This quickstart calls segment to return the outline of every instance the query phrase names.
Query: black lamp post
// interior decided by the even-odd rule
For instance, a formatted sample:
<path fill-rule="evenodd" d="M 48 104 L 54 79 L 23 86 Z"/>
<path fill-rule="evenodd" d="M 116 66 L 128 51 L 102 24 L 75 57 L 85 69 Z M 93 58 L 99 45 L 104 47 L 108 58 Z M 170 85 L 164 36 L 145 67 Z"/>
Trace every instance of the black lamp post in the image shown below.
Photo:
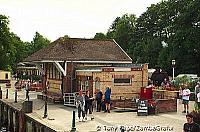
<path fill-rule="evenodd" d="M 75 122 L 75 111 L 73 111 L 72 123 L 72 127 L 71 132 L 75 132 L 76 131 Z"/>
<path fill-rule="evenodd" d="M 47 118 L 47 86 L 45 86 L 45 90 L 44 91 L 45 95 L 45 99 L 44 110 L 44 114 L 43 118 Z M 48 85 L 48 84 L 47 83 L 47 85 Z"/>
<path fill-rule="evenodd" d="M 172 79 L 174 81 L 175 67 L 175 62 L 176 64 L 175 60 L 172 60 L 172 76 L 173 74 Z"/>
<path fill-rule="evenodd" d="M 17 89 L 15 89 L 15 98 L 14 102 L 17 103 Z"/>
<path fill-rule="evenodd" d="M 2 99 L 2 94 L 1 85 L 0 88 L 0 99 Z"/>
<path fill-rule="evenodd" d="M 46 118 L 47 116 L 47 95 L 45 98 L 44 110 L 44 114 L 43 118 Z"/>
<path fill-rule="evenodd" d="M 6 99 L 8 99 L 8 87 L 6 90 Z"/>

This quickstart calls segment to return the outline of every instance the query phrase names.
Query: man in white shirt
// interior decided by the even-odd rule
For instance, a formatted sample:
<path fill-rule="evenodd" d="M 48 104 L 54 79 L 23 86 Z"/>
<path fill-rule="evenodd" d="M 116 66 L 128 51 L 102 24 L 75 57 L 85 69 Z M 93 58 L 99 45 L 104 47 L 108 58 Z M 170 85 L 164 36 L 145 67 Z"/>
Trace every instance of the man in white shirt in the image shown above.
<path fill-rule="evenodd" d="M 190 94 L 190 90 L 188 88 L 184 88 L 183 92 L 182 93 L 182 98 L 184 107 L 184 111 L 181 113 L 188 113 L 189 109 L 189 104 L 188 106 L 189 102 Z"/>
<path fill-rule="evenodd" d="M 196 86 L 195 87 L 195 100 L 197 103 L 197 95 L 200 91 L 200 81 L 198 81 Z"/>
<path fill-rule="evenodd" d="M 200 113 L 200 91 L 197 95 L 197 98 L 198 110 Z"/>
<path fill-rule="evenodd" d="M 197 102 L 200 103 L 200 91 L 197 95 Z"/>

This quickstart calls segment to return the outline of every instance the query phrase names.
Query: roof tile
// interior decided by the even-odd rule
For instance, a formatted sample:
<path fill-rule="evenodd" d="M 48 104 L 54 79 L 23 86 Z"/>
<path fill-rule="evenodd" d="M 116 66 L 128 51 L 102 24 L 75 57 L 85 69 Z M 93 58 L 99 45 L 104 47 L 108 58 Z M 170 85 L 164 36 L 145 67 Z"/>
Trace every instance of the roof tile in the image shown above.
<path fill-rule="evenodd" d="M 114 40 L 103 40 L 87 39 L 67 38 L 62 37 L 51 43 L 46 47 L 34 53 L 28 57 L 24 60 L 25 62 L 40 61 L 48 60 L 57 61 L 127 61 L 131 62 L 132 61 L 130 57 L 116 44 Z"/>

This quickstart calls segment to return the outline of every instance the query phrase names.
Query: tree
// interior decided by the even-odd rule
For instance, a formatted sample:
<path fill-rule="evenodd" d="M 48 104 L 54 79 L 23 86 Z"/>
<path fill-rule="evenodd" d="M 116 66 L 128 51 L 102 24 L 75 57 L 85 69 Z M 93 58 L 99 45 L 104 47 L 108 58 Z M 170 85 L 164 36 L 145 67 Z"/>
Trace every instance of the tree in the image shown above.
<path fill-rule="evenodd" d="M 13 48 L 11 38 L 11 34 L 9 30 L 8 23 L 9 25 L 9 21 L 7 17 L 3 15 L 0 15 L 0 54 L 1 52 L 0 57 L 0 69 L 7 70 L 11 70 L 10 64 L 12 60 L 11 61 L 11 57 L 13 57 L 14 51 L 13 53 Z"/>
<path fill-rule="evenodd" d="M 105 34 L 101 33 L 96 33 L 94 37 L 94 39 L 106 39 L 107 38 Z"/>
<path fill-rule="evenodd" d="M 15 51 L 14 57 L 13 57 L 11 66 L 13 71 L 15 71 L 17 67 L 17 63 L 21 62 L 25 58 L 29 55 L 31 54 L 31 44 L 28 42 L 24 42 L 20 40 L 20 39 L 16 34 L 12 33 L 11 32 L 12 38 L 12 43 L 14 47 L 14 53 Z"/>
<path fill-rule="evenodd" d="M 199 11 L 200 4 L 199 0 L 170 0 L 166 1 L 163 1 L 157 4 L 150 6 L 145 13 L 144 13 L 137 19 L 136 23 L 136 27 L 131 39 L 131 43 L 136 45 L 130 47 L 132 48 L 130 50 L 131 56 L 135 58 L 132 60 L 143 63 L 148 62 L 150 67 L 151 68 L 155 67 L 156 64 L 160 65 L 162 69 L 163 69 L 169 72 L 171 71 L 171 60 L 174 59 L 176 60 L 176 74 L 183 73 L 196 73 L 200 74 L 200 63 L 198 60 L 200 57 L 200 38 L 198 37 L 200 32 L 200 9 Z M 164 40 L 169 46 L 165 48 L 159 44 Z M 151 52 L 152 47 L 155 50 Z"/>
<path fill-rule="evenodd" d="M 11 32 L 8 26 L 9 22 L 8 17 L 4 16 L 5 15 L 0 15 L 0 55 L 0 69 L 5 70 L 15 70 L 17 66 L 17 64 L 29 55 L 38 50 L 48 45 L 50 42 L 49 40 L 45 38 L 37 32 L 33 39 L 34 40 L 30 43 L 21 41 L 19 37 L 15 34 Z"/>
<path fill-rule="evenodd" d="M 130 42 L 129 44 L 131 37 L 133 30 L 134 32 L 136 19 L 135 15 L 131 14 L 130 15 L 126 14 L 125 14 L 121 17 L 117 17 L 112 24 L 107 33 L 107 38 L 115 39 L 118 44 L 127 52 L 128 52 L 130 47 Z"/>
<path fill-rule="evenodd" d="M 31 53 L 33 53 L 47 46 L 50 42 L 51 41 L 41 35 L 40 33 L 36 32 L 34 37 L 33 40 L 34 41 L 31 41 L 32 46 L 32 50 Z"/>

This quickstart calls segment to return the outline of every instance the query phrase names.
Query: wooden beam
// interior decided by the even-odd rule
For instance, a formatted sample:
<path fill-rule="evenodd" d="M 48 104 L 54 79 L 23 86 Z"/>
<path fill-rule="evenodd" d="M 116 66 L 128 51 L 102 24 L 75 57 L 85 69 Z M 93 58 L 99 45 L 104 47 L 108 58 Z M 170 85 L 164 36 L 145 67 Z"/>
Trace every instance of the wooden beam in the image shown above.
<path fill-rule="evenodd" d="M 66 61 L 65 63 L 65 67 L 63 68 L 58 61 L 54 61 L 54 63 L 53 63 L 59 71 L 60 72 L 62 72 L 65 77 L 66 75 Z"/>

